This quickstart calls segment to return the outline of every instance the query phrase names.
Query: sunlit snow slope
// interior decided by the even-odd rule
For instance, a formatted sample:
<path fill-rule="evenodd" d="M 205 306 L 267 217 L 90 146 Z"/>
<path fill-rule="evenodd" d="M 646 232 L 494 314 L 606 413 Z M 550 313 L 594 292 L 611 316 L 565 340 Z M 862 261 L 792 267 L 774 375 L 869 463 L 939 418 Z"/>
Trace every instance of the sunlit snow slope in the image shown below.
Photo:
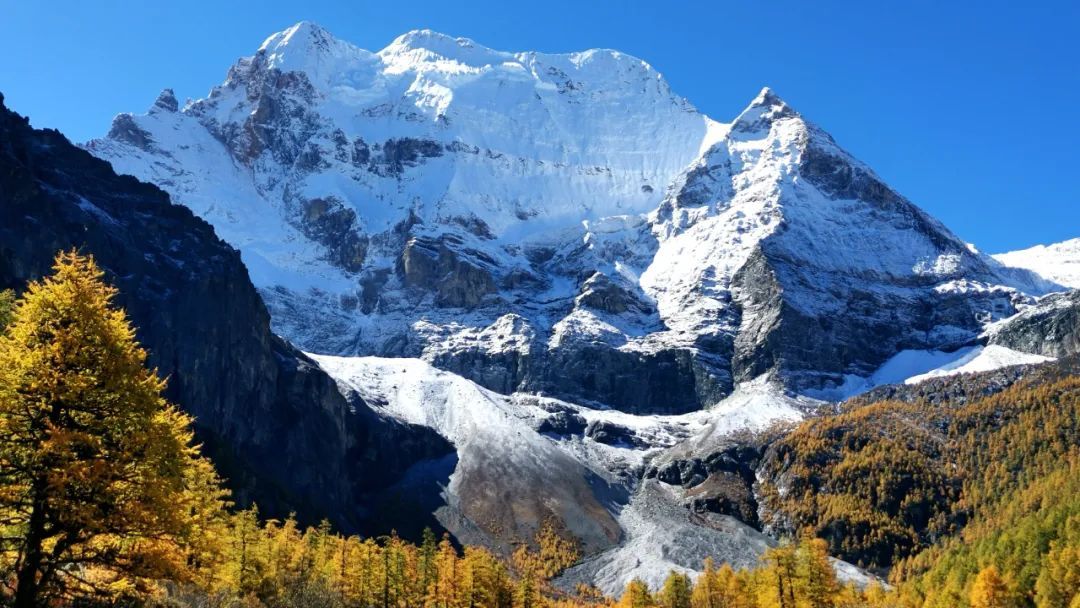
<path fill-rule="evenodd" d="M 995 259 L 1007 266 L 1028 269 L 1047 279 L 1069 288 L 1075 289 L 1080 288 L 1080 238 L 1047 245 L 1039 245 L 1026 249 L 993 255 Z"/>
<path fill-rule="evenodd" d="M 276 330 L 313 353 L 419 357 L 499 392 L 537 391 L 634 412 L 679 413 L 716 403 L 743 382 L 767 374 L 795 391 L 830 390 L 850 376 L 866 377 L 901 349 L 957 349 L 974 339 L 987 323 L 1010 315 L 1047 284 L 975 252 L 885 183 L 767 88 L 729 125 L 709 119 L 676 94 L 646 62 L 611 50 L 594 50 L 563 55 L 502 52 L 426 30 L 407 33 L 379 52 L 365 51 L 306 21 L 268 38 L 252 57 L 240 59 L 207 97 L 181 107 L 167 90 L 145 116 L 118 115 L 107 137 L 86 146 L 118 169 L 157 183 L 210 222 L 226 240 L 239 248 L 272 313 Z"/>

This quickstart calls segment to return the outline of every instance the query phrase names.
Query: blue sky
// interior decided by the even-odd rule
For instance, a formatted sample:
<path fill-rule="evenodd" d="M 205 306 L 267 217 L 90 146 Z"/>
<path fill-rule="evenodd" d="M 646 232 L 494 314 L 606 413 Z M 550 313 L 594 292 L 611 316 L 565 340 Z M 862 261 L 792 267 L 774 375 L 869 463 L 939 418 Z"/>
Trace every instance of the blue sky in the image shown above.
<path fill-rule="evenodd" d="M 602 2 L 594 0 L 514 2 L 439 2 L 203 1 L 163 2 L 0 0 L 0 87 L 10 107 L 31 116 L 34 125 L 59 128 L 77 142 L 103 134 L 118 111 L 144 111 L 163 87 L 173 87 L 180 98 L 203 96 L 239 56 L 251 54 L 266 36 L 304 18 L 316 21 L 340 37 L 370 49 L 381 48 L 405 30 L 427 27 L 502 50 L 570 51 L 596 47 L 615 48 L 647 60 L 665 75 L 674 89 L 715 119 L 729 120 L 766 84 L 880 173 L 891 185 L 985 251 L 995 252 L 1080 236 L 1080 2 L 817 1 L 813 2 Z"/>

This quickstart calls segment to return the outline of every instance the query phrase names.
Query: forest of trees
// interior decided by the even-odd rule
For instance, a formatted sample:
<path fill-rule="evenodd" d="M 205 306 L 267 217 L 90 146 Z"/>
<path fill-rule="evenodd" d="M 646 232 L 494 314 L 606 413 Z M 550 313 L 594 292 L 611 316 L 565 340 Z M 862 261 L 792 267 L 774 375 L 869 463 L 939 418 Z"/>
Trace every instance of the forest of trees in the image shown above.
<path fill-rule="evenodd" d="M 783 494 L 775 487 L 763 489 L 771 516 L 791 518 L 789 526 L 829 540 L 831 554 L 879 570 L 914 603 L 929 608 L 960 606 L 971 600 L 973 589 L 1002 588 L 997 605 L 1066 608 L 1080 606 L 1080 385 L 1079 377 L 1042 373 L 989 396 L 958 403 L 932 403 L 926 399 L 861 404 L 841 414 L 807 421 L 779 443 L 772 473 L 785 471 L 789 486 Z"/>
<path fill-rule="evenodd" d="M 462 548 L 427 531 L 417 544 L 395 536 L 364 538 L 336 534 L 327 523 L 302 529 L 293 518 L 279 521 L 260 518 L 257 508 L 234 509 L 221 479 L 193 441 L 190 418 L 161 397 L 165 383 L 146 367 L 146 355 L 93 259 L 69 252 L 57 256 L 53 275 L 28 286 L 20 296 L 0 291 L 0 602 L 22 608 L 68 605 L 439 608 L 526 608 L 618 605 L 627 608 L 1009 607 L 1080 608 L 1080 454 L 1077 449 L 1079 379 L 1023 387 L 945 413 L 935 436 L 912 438 L 888 427 L 875 433 L 859 424 L 888 414 L 870 408 L 807 423 L 792 435 L 790 453 L 800 471 L 817 479 L 788 505 L 801 527 L 796 539 L 766 551 L 757 569 L 736 571 L 707 559 L 696 577 L 672 571 L 658 590 L 636 579 L 615 599 L 583 585 L 568 591 L 555 584 L 558 574 L 581 559 L 577 543 L 554 522 L 547 522 L 506 556 L 472 545 Z M 864 545 L 878 548 L 869 554 L 894 562 L 892 587 L 875 583 L 861 589 L 838 582 L 829 553 L 851 551 Z M 835 535 L 837 519 L 854 532 L 849 539 Z M 935 458 L 960 472 L 938 470 Z M 918 408 L 926 405 L 892 404 L 894 408 Z"/>

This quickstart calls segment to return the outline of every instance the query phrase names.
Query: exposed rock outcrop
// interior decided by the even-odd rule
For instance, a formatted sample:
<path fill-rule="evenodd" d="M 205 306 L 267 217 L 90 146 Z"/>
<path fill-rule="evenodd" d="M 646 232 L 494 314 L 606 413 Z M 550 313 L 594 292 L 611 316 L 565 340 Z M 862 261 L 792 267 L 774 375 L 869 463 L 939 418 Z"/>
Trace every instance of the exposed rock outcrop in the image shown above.
<path fill-rule="evenodd" d="M 138 329 L 138 340 L 149 350 L 149 362 L 168 380 L 167 396 L 196 417 L 197 432 L 242 503 L 256 501 L 267 515 L 282 516 L 295 509 L 306 522 L 328 517 L 348 531 L 364 526 L 357 498 L 401 476 L 414 462 L 448 453 L 449 445 L 430 430 L 381 419 L 361 404 L 349 408 L 331 379 L 308 358 L 269 331 L 270 318 L 236 251 L 216 237 L 212 228 L 154 186 L 114 173 L 108 164 L 75 147 L 56 131 L 31 129 L 27 120 L 4 108 L 0 96 L 0 287 L 24 288 L 26 282 L 48 273 L 56 251 L 73 248 L 94 255 L 120 292 L 119 300 Z"/>
<path fill-rule="evenodd" d="M 1069 292 L 1049 295 L 1042 299 L 1037 304 L 991 330 L 990 343 L 1007 347 L 1019 351 L 1059 358 L 1080 354 L 1080 289 Z"/>

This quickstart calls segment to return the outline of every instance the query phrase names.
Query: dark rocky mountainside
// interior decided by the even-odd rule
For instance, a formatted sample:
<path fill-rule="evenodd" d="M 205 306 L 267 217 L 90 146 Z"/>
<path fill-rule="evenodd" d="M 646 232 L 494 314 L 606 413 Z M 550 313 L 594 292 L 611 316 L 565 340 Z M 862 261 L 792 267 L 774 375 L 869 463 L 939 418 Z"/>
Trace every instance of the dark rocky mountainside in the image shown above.
<path fill-rule="evenodd" d="M 32 129 L 27 119 L 7 109 L 0 94 L 0 287 L 23 288 L 27 282 L 48 273 L 56 251 L 73 248 L 94 256 L 120 291 L 120 302 L 138 328 L 138 339 L 149 351 L 151 364 L 169 379 L 168 397 L 196 417 L 197 431 L 242 502 L 256 501 L 265 512 L 281 516 L 293 509 L 306 520 L 327 516 L 347 530 L 362 527 L 355 506 L 362 496 L 390 484 L 417 460 L 449 453 L 450 446 L 431 431 L 379 417 L 362 402 L 348 405 L 329 377 L 307 357 L 270 332 L 270 318 L 236 250 L 218 238 L 211 226 L 183 207 L 171 204 L 168 195 L 154 186 L 114 173 L 109 164 L 78 148 L 56 131 Z"/>
<path fill-rule="evenodd" d="M 1035 353 L 1051 357 L 1063 357 L 1080 353 L 1080 289 L 1068 292 L 1052 294 L 1040 300 L 1038 304 L 1025 310 L 1014 318 L 1009 319 L 990 332 L 990 342 L 1016 350 Z"/>

